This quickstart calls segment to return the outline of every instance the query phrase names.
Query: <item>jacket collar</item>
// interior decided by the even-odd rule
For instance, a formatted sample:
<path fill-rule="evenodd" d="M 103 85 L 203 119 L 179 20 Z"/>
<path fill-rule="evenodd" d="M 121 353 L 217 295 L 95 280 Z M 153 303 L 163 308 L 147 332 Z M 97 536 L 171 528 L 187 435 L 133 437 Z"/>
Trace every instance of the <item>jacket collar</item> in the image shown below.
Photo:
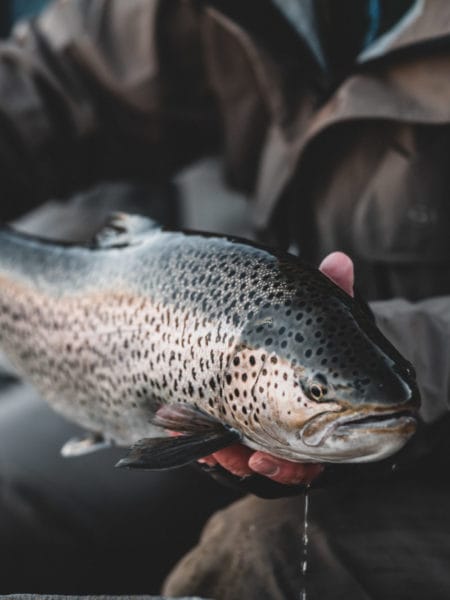
<path fill-rule="evenodd" d="M 418 0 L 396 26 L 369 46 L 358 58 L 359 68 L 342 83 L 320 109 L 312 110 L 307 123 L 299 128 L 291 122 L 283 126 L 283 95 L 277 82 L 281 81 L 275 64 L 270 59 L 270 55 L 262 55 L 254 50 L 254 41 L 251 34 L 233 17 L 221 10 L 221 2 L 217 1 L 210 14 L 239 41 L 251 60 L 255 62 L 255 69 L 273 115 L 273 122 L 263 148 L 256 190 L 255 217 L 259 227 L 265 227 L 279 198 L 295 171 L 302 155 L 312 139 L 334 124 L 362 119 L 394 120 L 427 124 L 450 124 L 450 106 L 447 99 L 450 95 L 450 83 L 447 76 L 449 63 L 447 58 L 449 50 L 435 58 L 431 69 L 425 51 L 422 58 L 417 57 L 410 66 L 404 62 L 399 68 L 386 62 L 391 74 L 387 77 L 372 77 L 370 69 L 366 70 L 372 62 L 384 63 L 384 57 L 419 46 L 424 50 L 438 42 L 450 42 L 450 2 L 446 0 Z M 440 83 L 436 89 L 436 79 Z"/>
<path fill-rule="evenodd" d="M 394 27 L 376 40 L 358 56 L 357 62 L 361 64 L 372 60 L 379 59 L 388 54 L 401 50 L 438 41 L 450 37 L 450 2 L 446 0 L 416 0 L 415 4 L 404 15 Z"/>
<path fill-rule="evenodd" d="M 355 62 L 361 64 L 380 58 L 394 52 L 430 42 L 434 42 L 450 36 L 450 2 L 446 0 L 415 0 L 414 4 L 403 16 L 394 27 L 376 39 L 360 53 Z M 270 0 L 291 24 L 294 29 L 301 35 L 319 64 L 323 66 L 325 58 L 316 31 L 313 8 L 314 0 Z M 205 4 L 222 13 L 224 17 L 230 18 L 238 26 L 242 25 L 239 17 L 241 2 L 218 0 L 206 0 Z M 254 18 L 257 19 L 259 10 L 263 10 L 264 1 L 254 2 L 247 0 L 248 7 L 254 11 Z"/>
<path fill-rule="evenodd" d="M 272 0 L 272 2 L 284 16 L 303 39 L 308 46 L 311 52 L 322 69 L 326 70 L 327 66 L 325 56 L 317 30 L 317 26 L 314 11 L 314 0 Z"/>
<path fill-rule="evenodd" d="M 374 59 L 378 59 L 390 52 L 450 35 L 450 3 L 446 0 L 415 0 L 414 4 L 392 28 L 364 48 L 356 59 L 356 63 L 361 64 Z M 306 43 L 320 66 L 326 70 L 326 59 L 317 30 L 317 26 L 314 11 L 314 0 L 271 0 Z"/>

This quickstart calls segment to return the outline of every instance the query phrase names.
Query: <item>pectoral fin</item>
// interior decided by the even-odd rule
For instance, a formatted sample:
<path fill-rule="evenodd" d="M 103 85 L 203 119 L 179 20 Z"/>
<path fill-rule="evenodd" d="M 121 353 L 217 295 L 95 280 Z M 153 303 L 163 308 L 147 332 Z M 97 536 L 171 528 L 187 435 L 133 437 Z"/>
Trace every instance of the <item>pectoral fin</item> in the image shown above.
<path fill-rule="evenodd" d="M 151 420 L 152 424 L 156 425 L 165 429 L 181 433 L 194 434 L 205 432 L 222 431 L 224 430 L 222 423 L 213 417 L 195 407 L 188 405 L 179 403 L 173 404 L 162 405 Z"/>
<path fill-rule="evenodd" d="M 83 438 L 73 438 L 66 442 L 61 449 L 61 455 L 64 457 L 71 457 L 80 456 L 110 447 L 111 444 L 104 439 L 100 434 L 96 434 L 88 434 Z"/>
<path fill-rule="evenodd" d="M 115 467 L 133 469 L 156 470 L 170 469 L 183 466 L 233 444 L 240 440 L 240 434 L 231 430 L 223 429 L 219 431 L 207 432 L 194 435 L 186 435 L 167 438 L 150 438 L 142 439 L 132 446 L 128 455 L 117 463 Z"/>

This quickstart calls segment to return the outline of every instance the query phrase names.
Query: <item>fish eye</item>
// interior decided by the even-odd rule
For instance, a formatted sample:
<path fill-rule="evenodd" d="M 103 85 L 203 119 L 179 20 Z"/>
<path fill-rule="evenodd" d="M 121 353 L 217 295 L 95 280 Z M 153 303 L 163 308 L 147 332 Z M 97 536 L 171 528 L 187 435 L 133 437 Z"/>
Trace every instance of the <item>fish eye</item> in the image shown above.
<path fill-rule="evenodd" d="M 309 387 L 309 393 L 312 399 L 316 401 L 320 401 L 325 395 L 327 391 L 326 387 L 321 385 L 317 383 L 312 383 Z"/>

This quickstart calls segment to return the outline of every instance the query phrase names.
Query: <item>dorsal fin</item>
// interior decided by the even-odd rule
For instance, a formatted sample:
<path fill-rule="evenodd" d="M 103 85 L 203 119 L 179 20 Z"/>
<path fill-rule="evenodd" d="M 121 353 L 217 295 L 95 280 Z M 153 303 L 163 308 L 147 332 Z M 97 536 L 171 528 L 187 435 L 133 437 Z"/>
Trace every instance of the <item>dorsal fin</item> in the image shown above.
<path fill-rule="evenodd" d="M 160 229 L 160 225 L 155 221 L 147 217 L 136 215 L 132 215 L 120 212 L 115 212 L 109 216 L 106 223 L 98 232 L 94 237 L 93 244 L 99 248 L 111 248 L 135 245 L 143 241 L 148 233 Z"/>

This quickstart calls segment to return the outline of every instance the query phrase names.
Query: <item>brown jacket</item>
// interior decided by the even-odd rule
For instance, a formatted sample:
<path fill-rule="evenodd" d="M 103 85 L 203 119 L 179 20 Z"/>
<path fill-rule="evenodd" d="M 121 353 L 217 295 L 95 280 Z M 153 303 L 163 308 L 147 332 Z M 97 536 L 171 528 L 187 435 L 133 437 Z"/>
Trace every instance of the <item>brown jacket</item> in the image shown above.
<path fill-rule="evenodd" d="M 303 41 L 268 0 L 57 0 L 35 23 L 19 25 L 11 39 L 0 46 L 0 167 L 4 216 L 11 217 L 53 194 L 60 195 L 102 178 L 135 177 L 161 181 L 171 177 L 180 167 L 207 153 L 223 153 L 228 182 L 252 196 L 257 228 L 272 231 L 278 243 L 297 242 L 304 256 L 313 261 L 332 249 L 343 249 L 355 257 L 360 288 L 372 299 L 404 296 L 412 300 L 450 292 L 450 3 L 446 0 L 419 0 L 394 30 L 384 36 L 359 56 L 352 71 L 340 82 L 327 81 Z M 441 407 L 448 404 L 448 360 L 435 365 L 446 387 L 439 392 Z M 450 300 L 440 340 L 448 348 L 450 316 Z M 414 348 L 415 332 L 404 332 L 407 347 Z M 420 350 L 432 357 L 430 345 Z M 434 328 L 435 317 L 431 314 L 429 327 Z"/>
<path fill-rule="evenodd" d="M 353 69 L 341 83 L 327 81 L 305 44 L 268 0 L 225 1 L 175 0 L 58 0 L 35 24 L 18 26 L 12 39 L 0 49 L 0 113 L 1 141 L 0 164 L 11 201 L 9 216 L 52 194 L 65 193 L 99 178 L 125 176 L 155 179 L 169 178 L 178 168 L 205 153 L 222 152 L 225 156 L 228 182 L 252 196 L 256 225 L 261 229 L 273 228 L 278 243 L 295 240 L 306 257 L 313 260 L 338 247 L 356 257 L 360 286 L 372 299 L 401 295 L 414 298 L 450 292 L 450 217 L 448 156 L 450 148 L 450 10 L 448 0 L 419 0 L 393 32 L 386 34 L 359 56 Z"/>

